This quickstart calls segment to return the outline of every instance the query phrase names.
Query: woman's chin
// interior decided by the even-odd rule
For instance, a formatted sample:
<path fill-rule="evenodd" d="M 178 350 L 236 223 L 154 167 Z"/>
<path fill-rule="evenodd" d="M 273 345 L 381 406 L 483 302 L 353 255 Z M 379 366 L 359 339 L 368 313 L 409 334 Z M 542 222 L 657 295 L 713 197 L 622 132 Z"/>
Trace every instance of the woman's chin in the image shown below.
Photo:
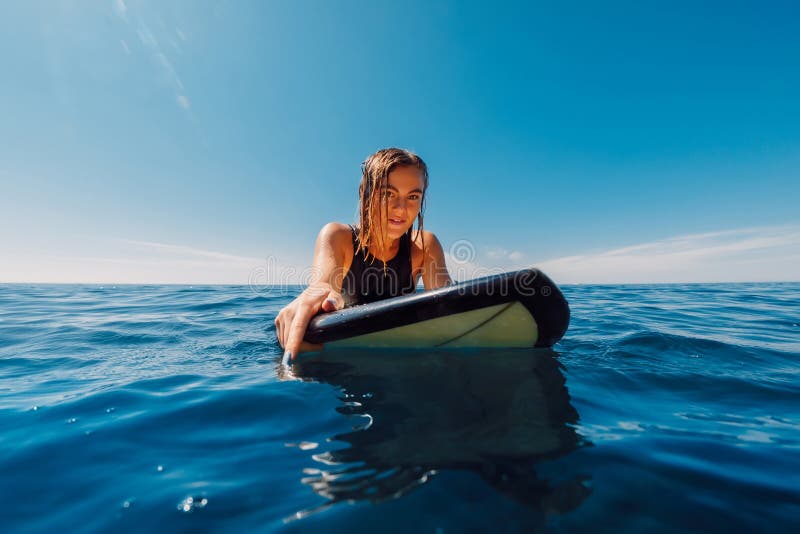
<path fill-rule="evenodd" d="M 408 228 L 402 227 L 394 227 L 390 226 L 387 232 L 389 239 L 393 240 L 398 239 L 404 235 L 408 230 Z"/>
<path fill-rule="evenodd" d="M 391 223 L 384 223 L 383 232 L 384 238 L 390 241 L 396 240 L 402 237 L 413 225 L 413 223 L 409 224 L 395 225 Z"/>

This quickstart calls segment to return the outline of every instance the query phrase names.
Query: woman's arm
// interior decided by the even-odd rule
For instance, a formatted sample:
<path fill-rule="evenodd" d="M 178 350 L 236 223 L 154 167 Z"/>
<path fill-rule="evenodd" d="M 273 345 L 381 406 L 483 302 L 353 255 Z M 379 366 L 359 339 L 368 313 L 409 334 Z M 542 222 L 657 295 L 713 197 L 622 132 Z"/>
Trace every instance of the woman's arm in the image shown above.
<path fill-rule="evenodd" d="M 310 285 L 294 301 L 281 310 L 275 320 L 278 341 L 285 350 L 283 362 L 286 363 L 303 350 L 312 350 L 320 348 L 302 342 L 309 320 L 322 310 L 326 312 L 344 308 L 344 300 L 340 292 L 345 272 L 346 247 L 350 242 L 350 230 L 348 226 L 340 223 L 329 223 L 321 229 L 316 241 Z"/>
<path fill-rule="evenodd" d="M 439 241 L 433 233 L 423 230 L 424 243 L 425 243 L 423 259 L 422 274 L 423 283 L 426 290 L 434 289 L 452 284 L 451 278 L 447 269 L 445 257 L 443 249 Z"/>

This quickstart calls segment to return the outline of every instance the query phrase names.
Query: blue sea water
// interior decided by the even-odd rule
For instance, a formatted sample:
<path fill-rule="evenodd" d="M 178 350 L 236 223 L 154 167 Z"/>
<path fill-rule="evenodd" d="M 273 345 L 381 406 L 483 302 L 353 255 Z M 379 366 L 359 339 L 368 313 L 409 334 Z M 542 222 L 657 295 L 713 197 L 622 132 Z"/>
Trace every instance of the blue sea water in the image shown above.
<path fill-rule="evenodd" d="M 72 531 L 302 531 L 461 532 L 604 531 L 790 531 L 800 526 L 800 284 L 718 284 L 704 285 L 570 286 L 563 289 L 573 309 L 568 335 L 551 350 L 337 353 L 282 369 L 273 324 L 275 314 L 299 292 L 238 287 L 1 285 L 0 299 L 0 530 L 33 532 Z"/>

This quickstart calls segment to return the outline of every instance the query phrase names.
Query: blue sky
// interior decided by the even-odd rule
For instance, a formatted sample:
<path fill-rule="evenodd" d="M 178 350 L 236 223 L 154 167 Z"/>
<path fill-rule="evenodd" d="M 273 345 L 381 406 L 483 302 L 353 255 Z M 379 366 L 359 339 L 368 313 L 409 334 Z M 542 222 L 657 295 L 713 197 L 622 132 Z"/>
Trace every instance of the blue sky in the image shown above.
<path fill-rule="evenodd" d="M 469 278 L 478 270 L 540 265 L 561 282 L 800 280 L 800 39 L 800 8 L 794 3 L 718 2 L 508 3 L 498 7 L 476 2 L 375 2 L 115 1 L 101 2 L 64 1 L 4 3 L 0 10 L 0 185 L 0 282 L 103 282 L 232 283 L 302 281 L 319 227 L 329 220 L 353 221 L 361 160 L 378 148 L 397 145 L 417 151 L 429 163 L 431 178 L 425 223 L 446 246 L 456 278 Z"/>

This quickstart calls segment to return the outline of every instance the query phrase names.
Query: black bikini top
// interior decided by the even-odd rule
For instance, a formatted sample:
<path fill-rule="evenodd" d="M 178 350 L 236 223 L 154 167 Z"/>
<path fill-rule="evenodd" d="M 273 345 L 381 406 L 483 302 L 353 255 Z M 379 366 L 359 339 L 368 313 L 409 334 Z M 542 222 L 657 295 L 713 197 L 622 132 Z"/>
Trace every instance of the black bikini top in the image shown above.
<path fill-rule="evenodd" d="M 343 280 L 342 291 L 346 306 L 369 303 L 397 296 L 414 293 L 416 285 L 412 276 L 411 251 L 411 229 L 400 238 L 399 249 L 396 255 L 386 262 L 385 272 L 383 263 L 366 250 L 357 251 L 359 243 L 356 230 L 351 225 L 354 255 L 350 268 Z"/>

